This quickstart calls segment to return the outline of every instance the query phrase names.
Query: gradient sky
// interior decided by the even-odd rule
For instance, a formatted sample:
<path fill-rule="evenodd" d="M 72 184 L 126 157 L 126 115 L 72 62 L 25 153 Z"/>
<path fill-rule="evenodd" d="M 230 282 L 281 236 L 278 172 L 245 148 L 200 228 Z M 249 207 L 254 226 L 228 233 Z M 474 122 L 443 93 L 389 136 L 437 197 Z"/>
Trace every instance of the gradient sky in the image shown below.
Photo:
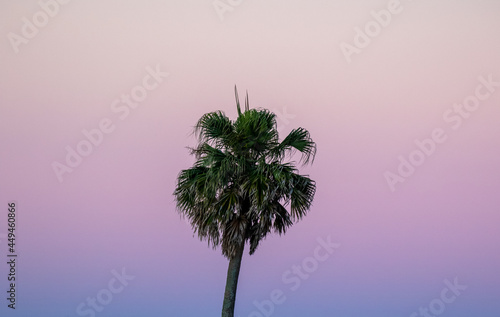
<path fill-rule="evenodd" d="M 420 316 L 419 308 L 438 304 L 446 280 L 468 286 L 452 303 L 446 303 L 440 316 L 499 317 L 500 179 L 500 36 L 500 2 L 495 0 L 456 1 L 402 0 L 379 31 L 374 21 L 393 1 L 362 1 L 233 0 L 231 10 L 217 13 L 212 0 L 73 1 L 55 6 L 53 1 L 0 1 L 0 198 L 5 214 L 0 219 L 0 289 L 7 291 L 7 202 L 18 201 L 18 262 L 17 309 L 13 313 L 3 295 L 0 307 L 1 316 L 51 317 L 92 316 L 77 313 L 77 307 L 89 298 L 105 293 L 114 277 L 113 270 L 135 276 L 96 316 L 220 316 L 227 264 L 219 249 L 209 249 L 177 214 L 173 194 L 177 173 L 194 163 L 186 148 L 195 144 L 192 127 L 203 113 L 222 109 L 233 120 L 236 116 L 233 87 L 248 91 L 251 107 L 264 107 L 279 113 L 278 124 L 282 135 L 299 126 L 309 130 L 319 149 L 314 164 L 300 170 L 317 181 L 317 191 L 311 213 L 282 237 L 273 235 L 265 240 L 253 256 L 244 255 L 238 288 L 236 317 L 262 316 L 253 303 L 271 299 L 272 290 L 281 290 L 286 299 L 274 308 L 272 316 L 411 317 Z M 86 138 L 81 130 L 95 130 L 103 119 L 114 127 L 79 165 L 59 180 L 53 169 L 54 162 L 66 164 L 67 147 L 74 149 Z M 401 157 L 407 160 L 418 148 L 414 141 L 430 139 L 434 130 L 439 128 L 446 137 L 405 180 L 390 187 L 384 175 L 387 171 L 397 176 Z M 311 260 L 320 240 L 329 238 L 341 245 L 293 290 L 282 276 L 291 276 L 288 271 Z M 363 31 L 368 23 L 374 36 L 347 59 L 340 46 L 354 44 L 358 28 Z M 146 91 L 147 97 L 124 115 L 123 104 L 112 106 L 122 95 Z M 166 73 L 150 91 L 140 88 L 149 68 Z M 464 118 L 455 130 L 453 121 L 462 114 Z M 24 24 L 37 18 L 36 30 Z M 460 108 L 465 99 L 475 111 Z M 493 81 L 489 91 L 480 77 Z M 478 90 L 483 100 L 473 105 Z M 52 15 L 43 13 L 41 2 Z"/>

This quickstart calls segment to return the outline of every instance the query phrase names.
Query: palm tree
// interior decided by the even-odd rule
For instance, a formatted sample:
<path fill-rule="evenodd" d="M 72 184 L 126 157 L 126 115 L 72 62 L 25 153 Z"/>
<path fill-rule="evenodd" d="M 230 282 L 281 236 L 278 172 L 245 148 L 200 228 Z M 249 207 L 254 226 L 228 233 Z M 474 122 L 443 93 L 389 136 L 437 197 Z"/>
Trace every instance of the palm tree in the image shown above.
<path fill-rule="evenodd" d="M 224 256 L 229 260 L 222 312 L 222 317 L 233 317 L 234 311 L 238 278 L 245 244 L 249 242 L 250 254 L 255 253 L 260 241 L 273 231 L 281 235 L 295 222 L 305 216 L 311 205 L 316 189 L 315 182 L 306 175 L 300 175 L 292 162 L 283 162 L 287 156 L 291 157 L 296 150 L 300 151 L 303 165 L 313 161 L 316 153 L 316 145 L 312 140 L 308 131 L 302 128 L 293 129 L 280 143 L 277 130 L 276 115 L 265 109 L 249 109 L 248 93 L 245 102 L 245 111 L 241 112 L 237 90 L 235 86 L 235 92 L 238 116 L 233 122 L 221 111 L 211 112 L 202 116 L 197 123 L 194 130 L 199 140 L 198 146 L 190 149 L 196 160 L 193 167 L 180 172 L 174 193 L 179 213 L 188 219 L 201 240 L 206 240 L 214 249 L 220 245 Z M 289 205 L 289 211 L 284 207 Z"/>

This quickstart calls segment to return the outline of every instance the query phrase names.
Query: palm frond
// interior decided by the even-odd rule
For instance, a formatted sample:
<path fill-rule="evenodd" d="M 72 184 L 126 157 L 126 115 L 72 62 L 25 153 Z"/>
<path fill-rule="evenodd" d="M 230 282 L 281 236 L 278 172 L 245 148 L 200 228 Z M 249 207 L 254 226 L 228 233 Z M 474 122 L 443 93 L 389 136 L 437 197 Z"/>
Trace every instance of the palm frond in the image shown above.
<path fill-rule="evenodd" d="M 241 116 L 242 112 L 241 111 L 239 100 L 237 89 L 236 84 L 235 86 L 235 95 L 237 108 L 238 116 Z"/>
<path fill-rule="evenodd" d="M 316 144 L 312 140 L 308 131 L 302 128 L 298 128 L 292 130 L 278 146 L 274 149 L 270 153 L 272 157 L 279 160 L 283 160 L 286 155 L 287 154 L 291 155 L 296 150 L 302 153 L 301 161 L 302 161 L 304 165 L 309 163 L 309 162 L 313 163 L 315 158 L 316 150 Z"/>
<path fill-rule="evenodd" d="M 230 119 L 221 111 L 217 111 L 215 112 L 207 113 L 201 117 L 195 126 L 194 131 L 197 135 L 200 141 L 204 142 L 211 143 L 218 147 L 229 147 L 232 145 L 230 143 L 233 137 L 232 135 L 233 131 L 233 125 Z"/>

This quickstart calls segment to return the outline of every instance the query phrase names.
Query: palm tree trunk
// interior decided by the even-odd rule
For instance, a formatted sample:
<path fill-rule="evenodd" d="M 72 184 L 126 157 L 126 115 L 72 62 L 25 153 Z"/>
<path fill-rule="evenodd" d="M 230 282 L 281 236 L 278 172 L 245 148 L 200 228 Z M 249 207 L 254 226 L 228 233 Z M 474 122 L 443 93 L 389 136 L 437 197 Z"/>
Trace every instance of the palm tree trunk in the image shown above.
<path fill-rule="evenodd" d="M 245 242 L 243 238 L 243 241 L 236 252 L 235 256 L 230 259 L 227 274 L 226 284 L 222 312 L 222 317 L 234 317 L 234 312 L 236 296 L 237 286 L 241 263 L 244 250 Z"/>

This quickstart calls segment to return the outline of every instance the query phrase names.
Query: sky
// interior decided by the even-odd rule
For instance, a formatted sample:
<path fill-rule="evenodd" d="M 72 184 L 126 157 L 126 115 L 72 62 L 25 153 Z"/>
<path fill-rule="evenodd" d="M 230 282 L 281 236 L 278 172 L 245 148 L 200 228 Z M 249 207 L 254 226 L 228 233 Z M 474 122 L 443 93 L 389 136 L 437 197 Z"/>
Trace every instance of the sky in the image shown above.
<path fill-rule="evenodd" d="M 198 239 L 176 210 L 173 193 L 178 173 L 194 164 L 187 147 L 197 144 L 192 128 L 204 113 L 220 110 L 235 120 L 234 86 L 249 95 L 250 108 L 266 108 L 276 113 L 281 139 L 294 128 L 307 128 L 318 147 L 314 164 L 298 169 L 316 181 L 317 191 L 309 214 L 282 236 L 270 235 L 253 255 L 244 254 L 239 281 L 235 317 L 302 316 L 331 317 L 499 316 L 500 216 L 500 149 L 500 2 L 493 0 L 276 1 L 217 0 L 137 1 L 132 0 L 0 1 L 0 209 L 0 289 L 4 291 L 0 306 L 1 316 L 53 317 L 88 316 L 220 316 L 228 262 L 220 253 Z M 15 248 L 11 253 L 8 238 L 9 207 L 14 202 Z M 14 293 L 8 276 L 14 269 Z"/>

